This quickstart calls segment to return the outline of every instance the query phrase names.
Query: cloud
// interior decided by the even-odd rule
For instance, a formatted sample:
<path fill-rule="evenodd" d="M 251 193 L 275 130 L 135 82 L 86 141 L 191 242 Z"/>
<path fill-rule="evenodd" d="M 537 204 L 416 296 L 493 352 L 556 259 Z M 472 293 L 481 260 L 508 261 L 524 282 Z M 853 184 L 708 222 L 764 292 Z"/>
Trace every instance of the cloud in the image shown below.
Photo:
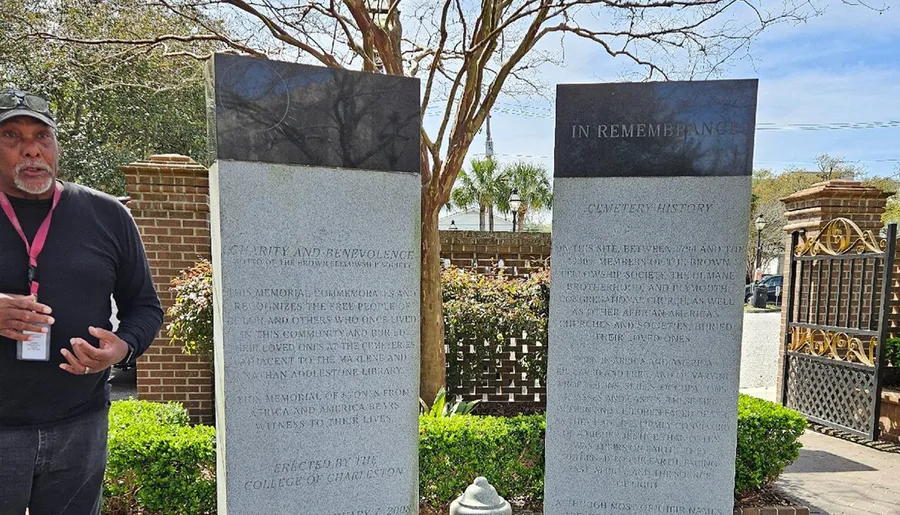
<path fill-rule="evenodd" d="M 796 26 L 782 25 L 764 33 L 752 50 L 757 62 L 739 61 L 726 73 L 726 78 L 758 77 L 760 81 L 758 122 L 772 124 L 850 122 L 900 120 L 900 40 L 896 28 L 900 23 L 900 8 L 880 15 L 866 9 L 840 4 L 827 11 L 825 15 Z M 827 153 L 860 163 L 872 173 L 883 175 L 895 173 L 897 164 L 890 159 L 900 159 L 900 150 L 895 150 L 900 128 L 856 130 L 758 131 L 756 143 L 756 167 L 780 170 L 791 165 L 810 166 L 818 154 Z M 553 121 L 533 116 L 535 110 L 518 110 L 531 116 L 495 113 L 492 126 L 496 152 L 500 154 L 547 156 L 546 163 L 552 166 L 553 144 Z M 566 42 L 567 68 L 547 68 L 545 78 L 550 83 L 597 82 L 611 79 L 612 61 L 587 42 L 569 38 Z M 539 99 L 523 99 L 522 104 L 541 107 L 552 116 L 552 103 Z M 472 147 L 483 153 L 483 138 Z"/>
<path fill-rule="evenodd" d="M 766 30 L 750 49 L 755 60 L 739 60 L 727 69 L 722 78 L 758 77 L 760 81 L 758 122 L 771 124 L 816 123 L 900 120 L 900 34 L 895 28 L 900 25 L 900 7 L 881 14 L 833 1 L 825 14 L 800 24 L 782 24 Z M 494 147 L 500 161 L 507 162 L 522 158 L 543 163 L 552 169 L 555 83 L 604 82 L 619 80 L 622 70 L 638 69 L 623 59 L 612 59 L 595 44 L 568 35 L 564 41 L 566 66 L 545 66 L 542 70 L 543 81 L 549 86 L 543 97 L 502 98 L 492 116 Z M 896 174 L 900 151 L 896 145 L 900 128 L 853 130 L 757 131 L 755 160 L 757 168 L 783 169 L 789 166 L 813 166 L 816 154 L 827 153 L 860 163 L 876 175 Z M 469 156 L 484 152 L 484 130 L 473 141 Z M 560 43 L 556 39 L 543 45 L 546 50 L 558 49 Z"/>

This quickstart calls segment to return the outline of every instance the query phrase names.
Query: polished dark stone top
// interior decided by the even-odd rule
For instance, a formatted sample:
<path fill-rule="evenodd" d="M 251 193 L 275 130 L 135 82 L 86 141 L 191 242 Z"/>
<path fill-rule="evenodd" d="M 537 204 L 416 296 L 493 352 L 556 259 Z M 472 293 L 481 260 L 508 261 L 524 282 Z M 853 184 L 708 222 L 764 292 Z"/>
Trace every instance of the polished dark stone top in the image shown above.
<path fill-rule="evenodd" d="M 755 129 L 757 94 L 757 79 L 690 82 L 622 83 L 557 85 L 554 177 L 665 176 L 738 176 L 751 174 Z"/>
<path fill-rule="evenodd" d="M 218 159 L 420 173 L 420 88 L 418 79 L 281 62 L 251 57 L 217 54 L 210 63 L 207 78 L 207 104 L 210 145 Z"/>

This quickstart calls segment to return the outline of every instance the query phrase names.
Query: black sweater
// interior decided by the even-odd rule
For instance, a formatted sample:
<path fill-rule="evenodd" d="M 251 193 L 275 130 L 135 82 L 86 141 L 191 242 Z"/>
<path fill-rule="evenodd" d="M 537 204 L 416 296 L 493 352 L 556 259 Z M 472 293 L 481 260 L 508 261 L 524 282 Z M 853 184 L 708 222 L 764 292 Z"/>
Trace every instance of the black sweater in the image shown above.
<path fill-rule="evenodd" d="M 143 353 L 154 339 L 162 323 L 162 311 L 153 283 L 142 243 L 135 224 L 128 211 L 114 197 L 71 183 L 65 183 L 59 203 L 54 213 L 44 249 L 38 258 L 37 280 L 40 284 L 38 301 L 51 307 L 55 322 L 51 329 L 50 362 L 22 361 L 16 359 L 16 341 L 0 337 L 0 427 L 42 427 L 71 419 L 103 408 L 109 401 L 108 370 L 101 374 L 73 375 L 59 368 L 59 364 L 65 361 L 60 352 L 63 347 L 71 351 L 70 338 L 80 337 L 98 347 L 98 341 L 87 332 L 89 325 L 111 330 L 111 295 L 115 298 L 120 322 L 116 335 L 135 347 L 137 356 Z M 28 295 L 27 272 L 28 260 L 24 243 L 5 215 L 0 211 L 0 293 Z M 8 197 L 30 243 L 50 208 L 51 200 L 30 200 Z"/>

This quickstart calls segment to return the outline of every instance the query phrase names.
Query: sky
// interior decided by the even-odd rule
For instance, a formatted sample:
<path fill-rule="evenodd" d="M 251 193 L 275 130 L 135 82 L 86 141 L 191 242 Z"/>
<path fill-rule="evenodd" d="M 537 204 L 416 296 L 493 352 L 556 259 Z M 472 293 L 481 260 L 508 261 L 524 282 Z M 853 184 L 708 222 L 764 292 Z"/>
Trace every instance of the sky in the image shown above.
<path fill-rule="evenodd" d="M 799 25 L 781 25 L 764 31 L 749 49 L 752 57 L 735 61 L 715 79 L 758 78 L 759 87 L 754 169 L 782 170 L 793 167 L 815 169 L 815 157 L 823 152 L 861 166 L 868 175 L 885 176 L 900 175 L 900 29 L 900 0 L 870 0 L 875 5 L 889 7 L 882 13 L 832 0 L 824 14 Z M 524 159 L 542 163 L 552 170 L 554 124 L 552 95 L 555 88 L 549 87 L 544 97 L 502 97 L 492 112 L 491 128 L 496 156 L 502 162 Z M 569 83 L 612 82 L 621 80 L 623 72 L 633 71 L 625 61 L 615 62 L 591 44 L 569 37 L 565 42 L 565 62 L 563 66 L 545 66 L 541 72 L 546 84 Z M 483 130 L 474 140 L 469 157 L 484 153 L 484 134 Z M 799 129 L 796 124 L 811 124 L 811 128 Z"/>

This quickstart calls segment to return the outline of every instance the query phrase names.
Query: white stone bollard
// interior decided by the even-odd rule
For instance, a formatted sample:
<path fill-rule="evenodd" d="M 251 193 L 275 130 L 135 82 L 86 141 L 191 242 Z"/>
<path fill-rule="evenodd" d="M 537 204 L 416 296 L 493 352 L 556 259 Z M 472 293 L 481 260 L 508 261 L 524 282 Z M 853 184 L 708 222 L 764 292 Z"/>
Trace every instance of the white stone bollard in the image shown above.
<path fill-rule="evenodd" d="M 450 515 L 512 515 L 512 509 L 508 502 L 498 495 L 495 488 L 491 485 L 485 477 L 478 477 L 473 484 L 467 487 L 463 495 L 452 502 L 450 506 Z"/>

